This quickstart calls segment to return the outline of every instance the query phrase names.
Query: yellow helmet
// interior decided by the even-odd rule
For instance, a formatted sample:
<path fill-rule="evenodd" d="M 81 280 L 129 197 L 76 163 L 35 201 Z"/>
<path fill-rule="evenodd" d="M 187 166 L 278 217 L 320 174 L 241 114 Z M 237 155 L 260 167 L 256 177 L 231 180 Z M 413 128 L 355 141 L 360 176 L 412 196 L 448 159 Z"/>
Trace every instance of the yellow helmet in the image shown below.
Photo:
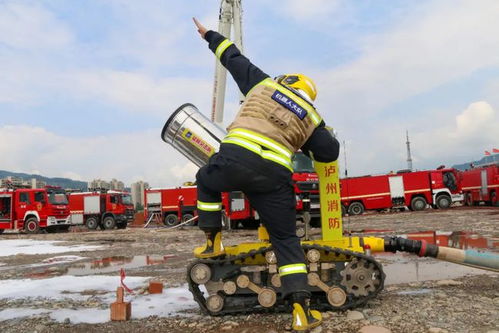
<path fill-rule="evenodd" d="M 313 102 L 317 95 L 317 91 L 316 86 L 312 79 L 307 76 L 303 74 L 284 74 L 286 75 L 281 75 L 275 78 L 277 82 L 283 85 L 288 86 L 296 90 L 301 93 L 305 93 Z"/>

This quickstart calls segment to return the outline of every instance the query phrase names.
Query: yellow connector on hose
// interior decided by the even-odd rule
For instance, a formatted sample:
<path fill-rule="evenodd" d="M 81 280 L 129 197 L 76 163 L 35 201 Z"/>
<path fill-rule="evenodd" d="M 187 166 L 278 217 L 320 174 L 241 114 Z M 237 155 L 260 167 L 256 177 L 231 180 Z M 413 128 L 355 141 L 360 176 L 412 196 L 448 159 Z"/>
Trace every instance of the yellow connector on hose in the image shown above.
<path fill-rule="evenodd" d="M 383 238 L 375 237 L 362 237 L 362 238 L 365 249 L 367 244 L 368 245 L 372 253 L 379 252 L 384 252 L 385 250 L 385 241 Z"/>

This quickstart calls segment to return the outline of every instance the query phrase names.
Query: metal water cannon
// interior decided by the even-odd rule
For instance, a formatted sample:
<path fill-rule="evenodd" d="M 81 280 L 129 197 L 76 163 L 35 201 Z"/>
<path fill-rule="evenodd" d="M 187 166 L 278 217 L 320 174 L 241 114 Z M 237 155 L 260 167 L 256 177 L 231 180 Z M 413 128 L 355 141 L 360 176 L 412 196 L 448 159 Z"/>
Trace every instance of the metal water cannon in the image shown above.
<path fill-rule="evenodd" d="M 192 104 L 186 103 L 179 107 L 169 118 L 162 129 L 161 136 L 162 140 L 171 145 L 197 166 L 201 167 L 206 164 L 211 156 L 220 149 L 220 143 L 226 134 L 226 131 L 216 125 L 207 118 Z"/>

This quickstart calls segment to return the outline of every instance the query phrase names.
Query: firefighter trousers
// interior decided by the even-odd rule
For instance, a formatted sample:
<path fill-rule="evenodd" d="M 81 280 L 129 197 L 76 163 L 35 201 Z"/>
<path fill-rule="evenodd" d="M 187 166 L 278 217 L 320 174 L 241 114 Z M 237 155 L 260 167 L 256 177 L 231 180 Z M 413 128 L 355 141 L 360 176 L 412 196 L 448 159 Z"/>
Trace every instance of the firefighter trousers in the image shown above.
<path fill-rule="evenodd" d="M 226 154 L 222 151 L 212 156 L 207 164 L 200 169 L 196 175 L 197 183 L 199 226 L 201 230 L 207 230 L 221 228 L 221 192 L 242 191 L 248 198 L 252 207 L 258 212 L 261 221 L 268 231 L 271 243 L 277 259 L 284 293 L 284 297 L 295 292 L 306 291 L 307 278 L 304 254 L 300 244 L 300 239 L 296 235 L 296 223 L 295 196 L 291 180 L 291 173 L 287 180 L 282 177 L 273 177 L 272 172 L 258 172 L 258 167 L 270 163 L 255 154 L 250 167 L 247 163 L 242 163 L 234 156 Z"/>

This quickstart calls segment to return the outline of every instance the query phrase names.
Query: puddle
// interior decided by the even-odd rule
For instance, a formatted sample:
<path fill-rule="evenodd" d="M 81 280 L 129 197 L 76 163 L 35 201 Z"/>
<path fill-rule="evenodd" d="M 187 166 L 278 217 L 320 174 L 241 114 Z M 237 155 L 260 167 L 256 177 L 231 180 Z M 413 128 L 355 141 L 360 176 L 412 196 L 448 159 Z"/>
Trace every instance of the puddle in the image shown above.
<path fill-rule="evenodd" d="M 380 254 L 375 256 L 378 260 L 380 259 L 384 262 L 388 261 L 388 263 L 383 263 L 383 269 L 386 275 L 385 284 L 386 285 L 415 282 L 421 282 L 431 280 L 436 280 L 453 279 L 471 275 L 478 275 L 489 274 L 493 275 L 494 273 L 489 271 L 470 267 L 430 258 L 423 258 L 415 257 L 409 254 Z"/>
<path fill-rule="evenodd" d="M 406 234 L 407 238 L 415 240 L 426 240 L 428 243 L 437 245 L 462 249 L 480 249 L 499 250 L 499 237 L 489 237 L 470 232 L 465 232 L 461 231 L 455 232 L 428 231 L 426 232 L 410 233 Z"/>
<path fill-rule="evenodd" d="M 90 261 L 77 263 L 66 267 L 58 266 L 54 266 L 41 270 L 35 270 L 26 275 L 26 277 L 33 278 L 45 278 L 56 275 L 65 275 L 82 276 L 106 273 L 117 272 L 122 268 L 125 269 L 130 269 L 163 264 L 172 258 L 177 256 L 173 255 L 140 255 L 131 257 L 123 256 L 118 256 L 108 257 Z"/>

